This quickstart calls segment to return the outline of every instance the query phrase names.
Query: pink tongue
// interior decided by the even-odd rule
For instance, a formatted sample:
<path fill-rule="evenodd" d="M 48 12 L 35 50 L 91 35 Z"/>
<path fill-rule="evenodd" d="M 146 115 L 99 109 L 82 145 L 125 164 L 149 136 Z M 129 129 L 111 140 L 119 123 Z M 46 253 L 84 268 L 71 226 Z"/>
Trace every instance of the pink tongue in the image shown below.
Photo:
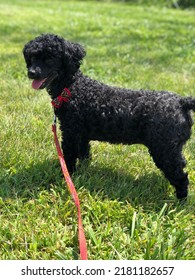
<path fill-rule="evenodd" d="M 37 90 L 41 87 L 41 86 L 46 80 L 46 78 L 42 80 L 33 80 L 32 85 L 33 88 Z"/>

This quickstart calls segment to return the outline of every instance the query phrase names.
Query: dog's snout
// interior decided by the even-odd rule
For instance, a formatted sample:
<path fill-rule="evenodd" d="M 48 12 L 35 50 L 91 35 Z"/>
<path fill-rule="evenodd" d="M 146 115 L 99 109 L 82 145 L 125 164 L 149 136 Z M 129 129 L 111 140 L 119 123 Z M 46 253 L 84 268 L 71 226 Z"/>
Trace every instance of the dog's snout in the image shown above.
<path fill-rule="evenodd" d="M 29 78 L 33 79 L 37 79 L 40 78 L 41 72 L 40 68 L 39 67 L 33 68 L 35 67 L 30 67 L 28 70 L 28 74 Z"/>

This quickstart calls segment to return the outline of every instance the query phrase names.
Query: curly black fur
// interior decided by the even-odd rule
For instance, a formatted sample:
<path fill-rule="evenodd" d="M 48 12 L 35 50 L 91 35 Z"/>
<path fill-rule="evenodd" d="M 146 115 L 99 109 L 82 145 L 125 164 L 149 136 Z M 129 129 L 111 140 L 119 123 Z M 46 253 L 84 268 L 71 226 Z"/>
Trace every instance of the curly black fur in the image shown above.
<path fill-rule="evenodd" d="M 189 110 L 195 110 L 195 99 L 190 97 L 183 98 L 173 93 L 166 91 L 128 90 L 130 89 L 118 88 L 109 86 L 83 75 L 79 69 L 82 60 L 85 55 L 85 51 L 81 45 L 65 40 L 58 36 L 50 34 L 44 34 L 25 44 L 23 51 L 28 70 L 28 77 L 39 81 L 45 79 L 39 88 L 46 88 L 52 99 L 54 99 L 59 96 L 65 87 L 69 89 L 72 95 L 71 99 L 66 103 L 64 102 L 60 108 L 54 110 L 59 119 L 63 138 L 62 145 L 63 151 L 70 174 L 75 170 L 77 158 L 81 160 L 89 157 L 90 151 L 90 140 L 107 141 L 111 143 L 136 144 L 137 143 L 146 145 L 158 168 L 162 170 L 165 176 L 176 189 L 177 198 L 185 198 L 187 195 L 188 183 L 188 174 L 183 171 L 186 165 L 186 161 L 182 155 L 182 148 L 191 135 L 192 120 Z"/>

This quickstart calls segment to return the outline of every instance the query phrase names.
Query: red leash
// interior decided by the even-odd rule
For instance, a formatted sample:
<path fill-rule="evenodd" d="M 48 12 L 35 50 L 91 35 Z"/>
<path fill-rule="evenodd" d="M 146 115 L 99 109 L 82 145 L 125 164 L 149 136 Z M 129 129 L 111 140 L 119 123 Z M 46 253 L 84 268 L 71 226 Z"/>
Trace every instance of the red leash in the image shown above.
<path fill-rule="evenodd" d="M 56 115 L 54 118 L 54 122 L 52 126 L 52 130 L 54 134 L 54 140 L 56 147 L 58 155 L 63 174 L 69 190 L 71 194 L 74 201 L 76 208 L 77 206 L 78 220 L 78 235 L 80 252 L 80 256 L 81 260 L 86 260 L 88 259 L 87 254 L 87 247 L 86 240 L 82 224 L 81 212 L 80 207 L 80 202 L 74 185 L 69 174 L 63 155 L 61 150 L 57 135 L 56 126 Z"/>

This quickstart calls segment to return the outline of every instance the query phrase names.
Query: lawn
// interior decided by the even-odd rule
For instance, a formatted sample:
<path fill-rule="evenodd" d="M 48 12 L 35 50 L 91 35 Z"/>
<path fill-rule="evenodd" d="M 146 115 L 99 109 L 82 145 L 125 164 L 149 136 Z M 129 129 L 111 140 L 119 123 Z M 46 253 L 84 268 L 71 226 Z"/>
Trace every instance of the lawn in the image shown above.
<path fill-rule="evenodd" d="M 76 210 L 62 177 L 54 145 L 51 129 L 53 111 L 47 91 L 35 92 L 31 87 L 31 83 L 28 79 L 22 54 L 22 49 L 25 43 L 39 34 L 49 32 L 58 34 L 68 39 L 83 44 L 88 52 L 82 67 L 83 72 L 91 77 L 112 85 L 137 89 L 170 90 L 184 96 L 195 96 L 195 23 L 194 10 L 178 10 L 152 6 L 129 5 L 124 3 L 108 3 L 89 1 L 49 1 L 1 0 L 0 7 L 0 120 L 0 259 L 79 259 Z M 191 183 L 187 202 L 180 204 L 175 197 L 174 189 L 155 166 L 144 146 L 139 145 L 127 146 L 96 142 L 92 143 L 92 163 L 83 163 L 73 177 L 81 202 L 83 222 L 89 251 L 89 259 L 181 259 L 186 260 L 195 259 L 195 125 L 193 133 L 184 150 L 188 162 L 187 169 Z"/>

